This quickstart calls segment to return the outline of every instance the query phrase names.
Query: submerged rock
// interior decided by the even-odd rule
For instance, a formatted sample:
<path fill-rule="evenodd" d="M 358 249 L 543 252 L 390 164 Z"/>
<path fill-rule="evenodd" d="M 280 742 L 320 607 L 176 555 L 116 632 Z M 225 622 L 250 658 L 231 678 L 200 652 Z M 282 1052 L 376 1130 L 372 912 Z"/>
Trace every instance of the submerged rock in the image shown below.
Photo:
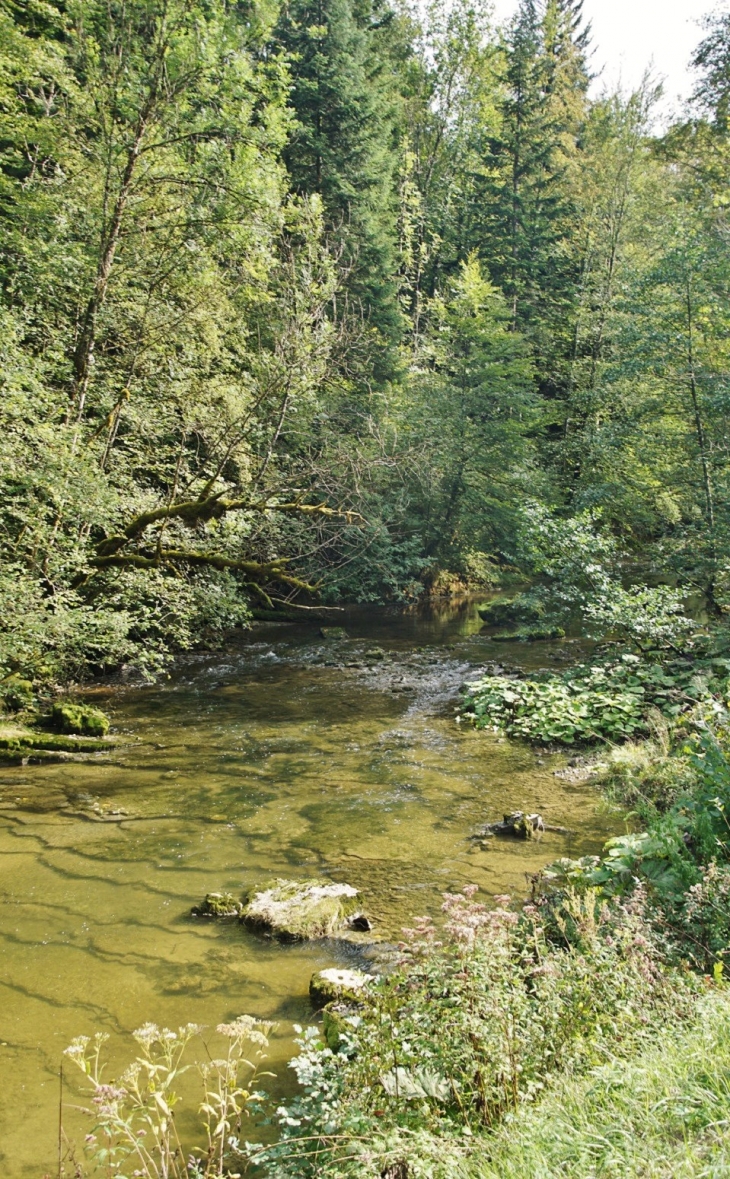
<path fill-rule="evenodd" d="M 200 904 L 192 907 L 191 916 L 217 919 L 239 917 L 242 909 L 242 902 L 236 900 L 233 894 L 215 892 L 207 894 Z"/>
<path fill-rule="evenodd" d="M 74 704 L 70 702 L 61 702 L 53 704 L 50 720 L 53 727 L 63 733 L 100 737 L 105 736 L 110 726 L 109 718 L 101 710 L 86 705 Z"/>
<path fill-rule="evenodd" d="M 320 636 L 325 639 L 331 640 L 344 639 L 348 639 L 348 634 L 345 628 L 340 626 L 324 626 L 320 628 Z"/>
<path fill-rule="evenodd" d="M 531 814 L 520 811 L 504 815 L 502 820 L 486 824 L 473 838 L 478 839 L 493 835 L 498 835 L 527 840 L 533 838 L 538 838 L 545 832 L 560 834 L 569 834 L 568 829 L 546 823 L 541 815 L 536 813 Z"/>
<path fill-rule="evenodd" d="M 306 940 L 332 936 L 352 927 L 352 922 L 362 917 L 357 889 L 347 884 L 317 879 L 298 881 L 276 879 L 250 890 L 246 897 L 240 918 L 249 926 L 285 939 Z"/>
<path fill-rule="evenodd" d="M 315 1007 L 323 1007 L 334 1001 L 356 1004 L 362 1001 L 366 989 L 373 981 L 373 976 L 356 969 L 327 968 L 314 973 L 311 978 L 309 988 L 310 997 Z"/>

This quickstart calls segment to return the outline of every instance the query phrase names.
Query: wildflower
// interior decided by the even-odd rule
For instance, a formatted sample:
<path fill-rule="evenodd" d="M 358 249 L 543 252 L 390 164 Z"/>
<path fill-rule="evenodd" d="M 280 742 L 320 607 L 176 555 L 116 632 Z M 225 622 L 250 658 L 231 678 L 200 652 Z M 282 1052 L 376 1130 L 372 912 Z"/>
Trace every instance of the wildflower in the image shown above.
<path fill-rule="evenodd" d="M 140 1028 L 134 1031 L 133 1035 L 140 1045 L 147 1050 L 156 1042 L 160 1040 L 161 1035 L 159 1027 L 152 1023 L 147 1023 Z"/>
<path fill-rule="evenodd" d="M 74 1039 L 71 1044 L 64 1050 L 64 1054 L 79 1064 L 84 1059 L 86 1048 L 90 1042 L 90 1038 L 86 1036 L 79 1036 Z"/>

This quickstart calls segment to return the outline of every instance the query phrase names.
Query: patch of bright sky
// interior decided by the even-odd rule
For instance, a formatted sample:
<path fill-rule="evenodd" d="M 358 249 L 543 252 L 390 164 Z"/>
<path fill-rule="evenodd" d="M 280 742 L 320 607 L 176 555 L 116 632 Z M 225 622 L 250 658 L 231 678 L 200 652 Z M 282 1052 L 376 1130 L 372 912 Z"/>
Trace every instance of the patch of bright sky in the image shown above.
<path fill-rule="evenodd" d="M 691 55 L 702 36 L 701 17 L 719 7 L 717 0 L 584 0 L 584 16 L 592 25 L 592 70 L 599 75 L 593 84 L 592 92 L 597 95 L 605 89 L 614 90 L 619 84 L 625 92 L 638 87 L 646 69 L 651 66 L 653 76 L 664 81 L 664 98 L 661 105 L 663 119 L 670 117 L 672 111 L 679 111 L 694 87 L 694 75 L 688 66 Z M 516 0 L 495 0 L 495 18 L 500 21 L 508 19 L 517 7 Z"/>

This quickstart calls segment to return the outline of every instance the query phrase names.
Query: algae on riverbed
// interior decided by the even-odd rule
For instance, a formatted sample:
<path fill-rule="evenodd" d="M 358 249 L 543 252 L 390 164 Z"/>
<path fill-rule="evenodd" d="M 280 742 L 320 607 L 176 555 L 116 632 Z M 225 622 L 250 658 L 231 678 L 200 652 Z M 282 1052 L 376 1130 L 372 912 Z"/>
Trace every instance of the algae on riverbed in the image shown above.
<path fill-rule="evenodd" d="M 111 1069 L 129 1058 L 129 1032 L 148 1019 L 173 1028 L 192 1020 L 209 1026 L 243 1012 L 280 1021 L 269 1062 L 281 1085 L 291 1084 L 285 1063 L 291 1050 L 291 1023 L 311 1020 L 309 981 L 314 970 L 363 963 L 358 947 L 264 941 L 235 922 L 219 924 L 189 919 L 190 905 L 213 889 L 239 895 L 262 878 L 316 876 L 350 883 L 361 892 L 380 938 L 398 940 L 401 928 L 426 911 L 438 916 L 443 891 L 475 881 L 487 895 L 522 888 L 525 875 L 553 858 L 597 851 L 612 827 L 599 813 L 592 787 L 554 777 L 558 759 L 455 726 L 452 712 L 460 685 L 492 652 L 474 608 L 455 605 L 428 615 L 379 612 L 348 616 L 347 660 L 361 667 L 325 666 L 332 646 L 319 640 L 316 627 L 259 629 L 219 655 L 182 661 L 169 683 L 124 689 L 98 701 L 112 712 L 121 743 L 113 754 L 79 762 L 0 770 L 0 871 L 5 902 L 0 913 L 4 999 L 0 1021 L 0 1054 L 17 1083 L 18 1104 L 0 1113 L 0 1153 L 4 1179 L 33 1179 L 53 1162 L 60 1053 L 75 1035 L 101 1030 L 113 1032 Z M 519 806 L 571 827 L 571 837 L 547 835 L 541 844 L 492 841 L 486 852 L 467 839 L 479 825 Z M 68 812 L 92 810 L 95 802 L 103 809 L 129 811 L 112 824 L 83 822 Z M 505 658 L 545 659 L 537 645 L 503 653 Z M 377 644 L 385 655 L 367 667 L 365 653 Z"/>

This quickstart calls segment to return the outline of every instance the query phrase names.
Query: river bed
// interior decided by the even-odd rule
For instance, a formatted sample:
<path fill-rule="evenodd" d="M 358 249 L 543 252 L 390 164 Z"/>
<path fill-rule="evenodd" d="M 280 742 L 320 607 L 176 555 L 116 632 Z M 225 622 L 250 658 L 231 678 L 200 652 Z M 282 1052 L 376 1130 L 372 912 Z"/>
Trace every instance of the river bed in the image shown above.
<path fill-rule="evenodd" d="M 348 629 L 347 641 L 323 641 L 317 625 L 263 625 L 229 639 L 221 651 L 181 659 L 169 679 L 152 686 L 119 685 L 96 690 L 92 698 L 112 715 L 118 749 L 87 761 L 0 769 L 1 976 L 0 1045 L 4 1081 L 0 1126 L 0 1159 L 4 1179 L 36 1179 L 57 1171 L 59 1068 L 63 1049 L 75 1035 L 106 1031 L 113 1065 L 133 1055 L 132 1030 L 148 1020 L 173 1028 L 191 1021 L 211 1026 L 245 1012 L 278 1022 L 269 1065 L 282 1076 L 292 1051 L 292 1024 L 312 1021 L 307 985 L 315 968 L 352 961 L 356 951 L 337 942 L 284 946 L 249 933 L 239 925 L 190 919 L 190 907 L 210 890 L 240 891 L 266 877 L 322 875 L 357 886 L 379 938 L 392 939 L 418 914 L 438 915 L 442 894 L 474 881 L 485 894 L 525 891 L 525 875 L 558 856 L 597 851 L 613 827 L 591 786 L 555 776 L 566 758 L 511 743 L 454 722 L 459 686 L 488 660 L 547 666 L 574 657 L 576 646 L 563 644 L 497 645 L 483 632 L 475 601 L 412 610 L 354 609 L 335 621 Z M 478 826 L 516 808 L 535 810 L 572 835 L 545 835 L 540 842 L 490 841 L 485 851 L 467 838 Z M 63 1119 L 70 1133 L 81 1132 L 70 1095 Z M 123 810 L 112 822 L 94 822 L 93 815 Z"/>

